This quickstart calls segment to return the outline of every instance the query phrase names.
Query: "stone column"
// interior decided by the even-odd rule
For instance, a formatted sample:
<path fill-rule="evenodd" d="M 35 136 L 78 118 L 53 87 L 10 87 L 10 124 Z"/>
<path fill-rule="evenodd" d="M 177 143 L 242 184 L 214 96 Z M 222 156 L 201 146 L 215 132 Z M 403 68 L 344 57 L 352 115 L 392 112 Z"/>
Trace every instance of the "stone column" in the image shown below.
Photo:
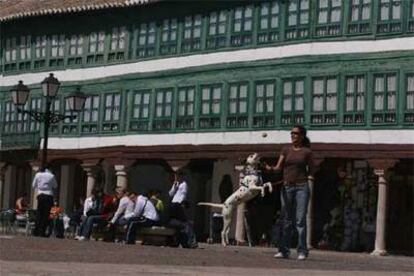
<path fill-rule="evenodd" d="M 3 204 L 4 202 L 4 198 L 5 180 L 5 176 L 7 164 L 4 162 L 0 162 L 0 208 L 1 210 L 4 206 Z"/>
<path fill-rule="evenodd" d="M 307 214 L 306 222 L 307 226 L 306 241 L 308 249 L 312 249 L 313 248 L 312 244 L 313 228 L 313 202 L 314 196 L 313 198 L 314 192 L 313 194 L 314 188 L 314 182 L 316 181 L 312 180 L 314 181 L 308 181 L 309 187 L 310 192 L 309 197 L 308 207 Z M 322 163 L 324 159 L 320 158 L 314 158 L 315 173 L 319 170 Z"/>
<path fill-rule="evenodd" d="M 73 206 L 74 188 L 74 166 L 70 164 L 66 164 L 68 165 L 62 165 L 61 168 L 60 186 L 59 203 L 60 205 L 64 210 L 66 212 L 72 211 Z"/>
<path fill-rule="evenodd" d="M 119 164 L 114 166 L 116 173 L 116 180 L 117 178 L 116 187 L 119 188 L 125 189 L 128 187 L 127 172 L 127 166 L 123 164 Z"/>
<path fill-rule="evenodd" d="M 236 226 L 235 235 L 236 243 L 242 245 L 246 243 L 245 239 L 245 235 L 246 231 L 244 222 L 245 218 L 246 203 L 242 203 L 237 206 Z M 235 166 L 235 171 L 237 171 L 239 175 L 237 188 L 239 187 L 242 180 L 244 176 L 242 172 L 243 168 L 243 166 Z"/>
<path fill-rule="evenodd" d="M 31 183 L 30 203 L 31 208 L 33 209 L 37 209 L 37 189 L 33 188 Z M 35 162 L 31 162 L 30 164 L 32 171 L 32 181 L 34 178 L 35 174 L 39 171 L 40 167 L 40 163 L 36 161 Z"/>
<path fill-rule="evenodd" d="M 386 244 L 386 237 L 387 215 L 387 208 L 388 186 L 386 181 L 385 176 L 386 171 L 394 166 L 397 160 L 368 160 L 370 166 L 374 168 L 374 173 L 378 178 L 378 193 L 377 208 L 376 225 L 375 248 L 371 255 L 382 256 L 387 255 Z"/>
<path fill-rule="evenodd" d="M 81 164 L 82 168 L 83 168 L 87 175 L 87 180 L 86 197 L 90 197 L 92 191 L 95 186 L 96 182 L 97 166 L 89 164 Z"/>

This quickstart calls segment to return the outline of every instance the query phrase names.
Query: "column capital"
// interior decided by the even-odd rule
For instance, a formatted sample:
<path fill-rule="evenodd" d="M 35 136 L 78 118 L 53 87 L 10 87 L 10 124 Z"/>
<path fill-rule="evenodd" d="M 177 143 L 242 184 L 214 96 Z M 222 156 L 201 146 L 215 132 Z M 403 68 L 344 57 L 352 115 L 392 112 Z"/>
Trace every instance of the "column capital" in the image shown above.
<path fill-rule="evenodd" d="M 30 161 L 29 163 L 33 172 L 37 172 L 39 171 L 41 166 L 41 162 L 38 160 L 33 160 L 35 161 Z"/>
<path fill-rule="evenodd" d="M 175 172 L 183 168 L 188 165 L 189 161 L 190 160 L 165 160 L 173 171 Z"/>
<path fill-rule="evenodd" d="M 395 159 L 369 159 L 367 160 L 371 168 L 372 167 L 374 170 L 374 174 L 378 176 L 384 176 L 388 170 L 394 167 L 395 165 L 399 160 Z"/>

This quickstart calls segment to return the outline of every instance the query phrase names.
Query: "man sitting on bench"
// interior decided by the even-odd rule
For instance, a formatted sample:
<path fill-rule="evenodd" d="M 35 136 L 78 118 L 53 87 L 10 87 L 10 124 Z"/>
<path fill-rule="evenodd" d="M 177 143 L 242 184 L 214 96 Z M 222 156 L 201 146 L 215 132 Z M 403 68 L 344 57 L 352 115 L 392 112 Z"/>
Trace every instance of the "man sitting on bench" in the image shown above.
<path fill-rule="evenodd" d="M 153 204 L 147 197 L 143 195 L 139 195 L 136 200 L 134 212 L 132 217 L 128 220 L 126 238 L 126 244 L 135 244 L 136 234 L 137 229 L 141 227 L 151 227 L 159 221 L 159 217 L 157 212 Z"/>

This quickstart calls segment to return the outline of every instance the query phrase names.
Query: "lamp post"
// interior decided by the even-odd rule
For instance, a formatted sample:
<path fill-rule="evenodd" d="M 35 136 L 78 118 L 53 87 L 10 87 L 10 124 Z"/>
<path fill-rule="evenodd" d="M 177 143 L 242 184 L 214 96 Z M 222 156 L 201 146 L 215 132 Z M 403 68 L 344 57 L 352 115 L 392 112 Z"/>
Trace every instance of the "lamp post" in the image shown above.
<path fill-rule="evenodd" d="M 57 93 L 61 83 L 51 74 L 41 82 L 43 95 L 45 99 L 45 108 L 44 112 L 29 110 L 24 110 L 23 108 L 27 100 L 31 90 L 20 80 L 16 86 L 11 89 L 11 96 L 13 102 L 17 108 L 17 111 L 28 115 L 40 123 L 44 123 L 43 132 L 43 146 L 41 162 L 41 166 L 44 167 L 47 161 L 47 154 L 49 130 L 50 125 L 68 118 L 73 118 L 77 115 L 64 115 L 51 112 L 51 104 Z M 78 112 L 82 110 L 86 99 L 86 97 L 78 88 L 75 92 L 69 95 L 66 99 L 71 110 Z"/>

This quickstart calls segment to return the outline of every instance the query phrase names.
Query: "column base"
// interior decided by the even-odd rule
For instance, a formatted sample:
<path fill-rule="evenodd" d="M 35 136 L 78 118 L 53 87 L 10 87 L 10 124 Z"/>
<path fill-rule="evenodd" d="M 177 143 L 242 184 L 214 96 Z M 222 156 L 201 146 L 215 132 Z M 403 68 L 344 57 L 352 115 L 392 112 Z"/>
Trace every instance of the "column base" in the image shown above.
<path fill-rule="evenodd" d="M 388 254 L 386 250 L 381 250 L 375 249 L 374 251 L 370 253 L 370 255 L 375 256 L 387 256 Z"/>

